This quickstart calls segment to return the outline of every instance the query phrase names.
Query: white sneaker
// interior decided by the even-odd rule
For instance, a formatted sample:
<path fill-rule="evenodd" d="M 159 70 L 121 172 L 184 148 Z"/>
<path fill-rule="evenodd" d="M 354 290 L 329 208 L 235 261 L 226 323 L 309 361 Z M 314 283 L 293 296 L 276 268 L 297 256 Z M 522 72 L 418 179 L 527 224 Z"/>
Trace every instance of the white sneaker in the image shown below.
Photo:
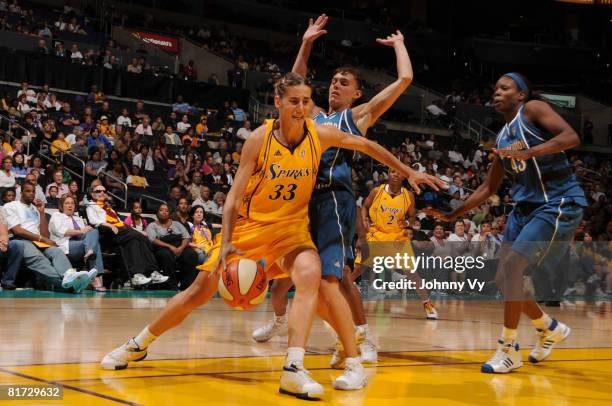
<path fill-rule="evenodd" d="M 377 347 L 373 339 L 369 337 L 364 328 L 360 326 L 356 328 L 356 338 L 360 355 L 360 359 L 362 363 L 367 363 L 372 364 L 377 363 Z"/>
<path fill-rule="evenodd" d="M 102 369 L 111 370 L 119 370 L 127 368 L 129 362 L 136 362 L 145 359 L 147 355 L 147 349 L 140 349 L 132 337 L 127 342 L 105 355 L 105 356 L 101 362 Z"/>
<path fill-rule="evenodd" d="M 146 277 L 142 274 L 139 273 L 134 275 L 131 279 L 131 286 L 133 287 L 145 285 L 151 282 L 151 278 Z"/>
<path fill-rule="evenodd" d="M 360 346 L 359 344 L 359 349 L 361 353 L 360 358 L 361 362 L 370 364 L 374 364 L 378 362 L 377 357 L 377 347 L 371 338 L 367 338 Z"/>
<path fill-rule="evenodd" d="M 88 272 L 82 271 L 77 271 L 74 269 L 69 269 L 64 273 L 62 281 L 62 288 L 67 289 L 73 288 L 76 292 L 79 288 L 82 290 L 83 279 L 88 279 Z"/>
<path fill-rule="evenodd" d="M 346 367 L 342 375 L 333 381 L 333 387 L 338 390 L 358 390 L 363 388 L 368 384 L 368 380 L 363 367 L 357 358 L 346 360 Z"/>
<path fill-rule="evenodd" d="M 252 338 L 256 341 L 261 343 L 269 341 L 272 338 L 276 336 L 283 336 L 288 334 L 288 321 L 287 317 L 276 317 L 263 326 L 254 330 L 252 333 Z"/>
<path fill-rule="evenodd" d="M 438 314 L 432 302 L 430 301 L 426 301 L 428 302 L 423 303 L 424 309 L 426 313 L 426 319 L 431 320 L 437 320 L 438 318 Z"/>
<path fill-rule="evenodd" d="M 96 276 L 98 271 L 94 268 L 93 268 L 88 271 L 84 273 L 87 275 L 81 277 L 77 279 L 77 281 L 73 287 L 76 293 L 80 293 L 83 290 L 88 286 L 89 286 Z"/>
<path fill-rule="evenodd" d="M 523 364 L 521 355 L 518 344 L 514 342 L 505 344 L 502 340 L 498 340 L 498 348 L 491 359 L 481 366 L 481 372 L 486 373 L 508 373 L 515 369 L 520 368 Z"/>
<path fill-rule="evenodd" d="M 293 365 L 283 367 L 283 371 L 281 376 L 279 392 L 285 394 L 291 395 L 304 400 L 317 399 L 322 397 L 324 393 L 324 388 L 311 377 L 309 371 L 302 366 Z"/>
<path fill-rule="evenodd" d="M 151 283 L 156 284 L 158 284 L 166 282 L 169 278 L 169 276 L 165 276 L 158 272 L 159 271 L 155 271 L 151 273 L 150 278 Z"/>
<path fill-rule="evenodd" d="M 554 345 L 566 339 L 571 334 L 571 328 L 564 324 L 554 319 L 553 320 L 548 330 L 538 330 L 538 341 L 531 352 L 528 359 L 532 363 L 537 363 L 542 361 L 549 357 Z"/>

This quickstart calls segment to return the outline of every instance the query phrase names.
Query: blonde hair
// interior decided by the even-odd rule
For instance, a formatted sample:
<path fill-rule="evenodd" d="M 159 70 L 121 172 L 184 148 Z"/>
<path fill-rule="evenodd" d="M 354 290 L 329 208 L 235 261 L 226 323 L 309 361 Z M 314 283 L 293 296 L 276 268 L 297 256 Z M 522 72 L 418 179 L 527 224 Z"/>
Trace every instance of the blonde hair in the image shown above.
<path fill-rule="evenodd" d="M 289 87 L 292 87 L 302 85 L 311 86 L 310 81 L 306 78 L 296 73 L 290 72 L 285 75 L 278 80 L 274 85 L 275 95 L 283 97 Z"/>

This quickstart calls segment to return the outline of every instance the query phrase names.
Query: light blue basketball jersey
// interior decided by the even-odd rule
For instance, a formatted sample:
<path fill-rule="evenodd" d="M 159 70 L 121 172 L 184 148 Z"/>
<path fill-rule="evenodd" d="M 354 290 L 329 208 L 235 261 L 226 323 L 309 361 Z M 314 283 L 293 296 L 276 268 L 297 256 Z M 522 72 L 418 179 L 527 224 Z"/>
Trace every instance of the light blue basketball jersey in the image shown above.
<path fill-rule="evenodd" d="M 335 148 L 331 148 L 323 152 L 318 172 L 316 189 L 330 188 L 338 190 L 345 190 L 353 193 L 352 180 L 352 175 L 350 163 L 354 152 Z M 362 135 L 353 120 L 352 109 L 349 108 L 342 111 L 333 113 L 328 115 L 321 111 L 313 117 L 315 123 L 321 125 L 331 125 L 345 132 L 358 136 Z"/>
<path fill-rule="evenodd" d="M 559 201 L 563 198 L 570 198 L 582 207 L 587 205 L 584 193 L 573 173 L 564 152 L 534 158 L 524 161 L 506 158 L 502 159 L 504 169 L 512 181 L 512 197 L 514 201 L 545 204 Z M 532 148 L 545 142 L 552 137 L 524 118 L 524 106 L 521 106 L 517 114 L 511 122 L 506 124 L 499 132 L 496 141 L 497 149 L 509 149 L 518 150 Z"/>

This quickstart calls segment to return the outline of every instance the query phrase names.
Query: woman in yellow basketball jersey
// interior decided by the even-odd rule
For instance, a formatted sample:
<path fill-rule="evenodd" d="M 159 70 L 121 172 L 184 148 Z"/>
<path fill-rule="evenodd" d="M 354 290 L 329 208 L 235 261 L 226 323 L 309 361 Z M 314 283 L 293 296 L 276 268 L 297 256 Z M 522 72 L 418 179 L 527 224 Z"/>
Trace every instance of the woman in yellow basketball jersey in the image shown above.
<path fill-rule="evenodd" d="M 415 203 L 413 194 L 402 186 L 403 178 L 400 173 L 392 169 L 389 173 L 388 183 L 373 189 L 365 201 L 361 213 L 363 222 L 367 231 L 367 239 L 370 246 L 371 255 L 394 256 L 398 253 L 406 253 L 410 256 L 415 256 L 412 246 L 408 226 L 414 224 L 416 213 Z M 437 319 L 437 312 L 429 298 L 427 290 L 421 288 L 421 278 L 416 270 L 406 270 L 407 278 L 415 282 L 416 290 L 423 303 L 427 319 L 433 320 Z"/>
<path fill-rule="evenodd" d="M 191 286 L 171 299 L 160 315 L 137 336 L 106 355 L 101 363 L 104 369 L 123 369 L 132 361 L 139 361 L 146 357 L 148 345 L 161 334 L 180 323 L 192 310 L 208 301 L 217 290 L 220 269 L 230 260 L 241 257 L 264 261 L 264 268 L 270 277 L 290 276 L 295 284 L 296 291 L 289 316 L 289 345 L 286 362 L 281 376 L 280 391 L 302 398 L 320 398 L 323 394 L 323 387 L 311 378 L 303 366 L 304 349 L 317 306 L 321 269 L 319 257 L 309 233 L 308 204 L 314 185 L 322 151 L 334 147 L 361 151 L 409 176 L 417 184 L 427 184 L 437 190 L 435 178 L 424 175 L 415 176 L 414 171 L 403 165 L 384 148 L 362 137 L 348 136 L 334 127 L 314 125 L 309 117 L 312 107 L 311 88 L 304 78 L 296 74 L 289 74 L 276 84 L 275 104 L 279 111 L 279 120 L 270 120 L 255 130 L 244 145 L 240 164 L 224 208 L 221 244 L 211 249 L 211 257 L 201 268 L 212 272 L 201 272 Z M 352 348 L 346 348 L 347 354 L 354 360 L 340 377 L 334 381 L 334 387 L 341 389 L 359 389 L 368 382 L 357 357 L 356 344 Z"/>

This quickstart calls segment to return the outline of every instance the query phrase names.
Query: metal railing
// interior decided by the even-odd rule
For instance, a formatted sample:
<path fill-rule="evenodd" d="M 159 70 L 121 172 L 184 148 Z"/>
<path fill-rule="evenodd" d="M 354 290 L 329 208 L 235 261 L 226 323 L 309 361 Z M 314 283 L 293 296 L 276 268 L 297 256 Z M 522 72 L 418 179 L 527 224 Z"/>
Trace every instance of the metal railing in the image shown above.
<path fill-rule="evenodd" d="M 124 190 L 124 197 L 122 198 L 108 190 L 107 189 L 107 194 L 108 194 L 120 201 L 123 202 L 123 206 L 124 210 L 127 210 L 128 194 L 128 188 L 127 184 L 120 179 L 114 176 L 109 172 L 105 171 L 100 171 L 98 174 L 98 178 L 101 175 L 108 177 L 114 181 L 121 184 L 123 186 Z"/>
<path fill-rule="evenodd" d="M 139 201 L 141 204 L 142 206 L 143 199 L 145 200 L 149 200 L 157 202 L 161 204 L 167 204 L 167 202 L 165 201 L 149 195 L 143 194 L 141 194 L 140 197 Z"/>
<path fill-rule="evenodd" d="M 26 150 L 26 155 L 30 156 L 30 143 L 32 135 L 29 130 L 28 130 L 22 126 L 17 122 L 12 120 L 8 117 L 0 113 L 0 130 L 8 135 L 10 139 L 14 140 L 18 139 L 23 142 L 23 137 L 27 137 Z M 23 136 L 19 137 L 14 134 L 14 127 L 20 128 L 23 132 Z"/>
<path fill-rule="evenodd" d="M 249 98 L 249 112 L 252 118 L 254 123 L 261 123 L 261 120 L 267 116 L 271 112 L 275 111 L 276 109 L 274 105 L 268 105 L 259 101 L 255 97 L 251 96 Z"/>
<path fill-rule="evenodd" d="M 71 174 L 80 179 L 81 183 L 81 191 L 85 192 L 85 166 L 86 166 L 85 162 L 75 155 L 69 152 L 61 150 L 61 149 L 55 146 L 50 142 L 46 140 L 42 140 L 41 146 L 45 145 L 49 147 L 45 149 L 40 148 L 37 155 L 49 161 L 54 164 L 59 161 L 64 165 L 64 169 L 68 171 Z M 65 155 L 79 162 L 82 169 L 80 174 L 75 171 L 64 163 Z M 56 149 L 61 152 L 56 155 L 52 153 L 52 148 Z"/>
<path fill-rule="evenodd" d="M 490 130 L 479 122 L 475 120 L 471 119 L 466 122 L 461 120 L 457 118 L 454 118 L 454 121 L 456 128 L 460 133 L 463 132 L 467 133 L 470 139 L 479 144 L 483 141 L 483 136 L 487 136 L 489 140 L 496 140 L 497 134 Z"/>

